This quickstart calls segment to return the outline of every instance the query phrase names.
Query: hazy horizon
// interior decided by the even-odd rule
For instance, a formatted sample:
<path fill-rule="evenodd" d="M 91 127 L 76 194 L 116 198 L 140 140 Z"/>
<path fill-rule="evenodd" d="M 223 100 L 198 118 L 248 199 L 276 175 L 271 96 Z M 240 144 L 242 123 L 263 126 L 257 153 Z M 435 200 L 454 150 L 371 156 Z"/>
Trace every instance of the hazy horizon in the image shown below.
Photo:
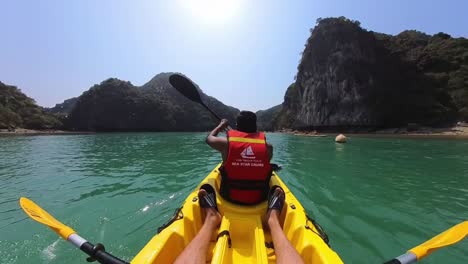
<path fill-rule="evenodd" d="M 0 48 L 0 80 L 6 84 L 16 86 L 42 106 L 50 107 L 67 99 L 78 96 L 95 84 L 109 78 L 116 78 L 128 81 L 139 87 L 161 72 L 183 72 L 201 87 L 205 93 L 233 107 L 255 111 L 266 109 L 281 103 L 286 89 L 294 80 L 301 53 L 317 18 L 342 16 L 359 21 L 364 29 L 395 35 L 404 30 L 414 29 L 429 34 L 444 32 L 456 37 L 468 37 L 468 17 L 465 12 L 468 8 L 468 2 L 456 0 L 434 2 L 422 1 L 328 1 L 324 2 L 300 0 L 294 1 L 201 0 L 151 1 L 98 1 L 86 0 L 74 2 L 68 1 L 19 1 L 7 0 L 1 2 L 0 33 L 3 39 Z"/>

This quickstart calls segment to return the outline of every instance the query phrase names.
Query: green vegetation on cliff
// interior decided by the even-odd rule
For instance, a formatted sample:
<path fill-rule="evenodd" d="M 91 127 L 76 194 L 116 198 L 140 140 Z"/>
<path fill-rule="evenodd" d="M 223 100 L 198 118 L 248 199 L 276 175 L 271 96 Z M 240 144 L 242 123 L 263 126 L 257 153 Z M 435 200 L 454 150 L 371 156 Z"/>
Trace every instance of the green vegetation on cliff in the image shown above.
<path fill-rule="evenodd" d="M 396 36 L 372 32 L 361 28 L 360 23 L 343 17 L 318 19 L 316 27 L 311 30 L 311 35 L 307 41 L 298 69 L 295 83 L 287 89 L 281 111 L 271 125 L 276 128 L 357 128 L 372 129 L 376 128 L 406 126 L 409 122 L 433 126 L 442 126 L 449 125 L 459 120 L 468 121 L 468 40 L 464 38 L 453 38 L 446 34 L 440 33 L 430 36 L 417 31 L 405 31 Z"/>
<path fill-rule="evenodd" d="M 377 34 L 377 37 L 381 39 L 387 48 L 391 51 L 392 55 L 396 55 L 403 61 L 408 62 L 416 66 L 417 70 L 425 75 L 434 88 L 436 93 L 442 104 L 450 105 L 454 105 L 458 113 L 456 117 L 458 120 L 468 121 L 468 39 L 464 38 L 453 38 L 449 35 L 441 32 L 432 36 L 413 30 L 409 30 L 401 33 L 394 37 L 386 35 Z"/>
<path fill-rule="evenodd" d="M 61 127 L 62 125 L 61 121 L 53 115 L 45 112 L 42 108 L 37 105 L 34 100 L 30 98 L 20 91 L 17 87 L 6 85 L 0 82 L 0 129 L 13 129 L 17 128 L 38 129 L 56 129 Z"/>
<path fill-rule="evenodd" d="M 50 108 L 46 108 L 46 111 L 51 113 L 60 115 L 67 116 L 73 109 L 78 99 L 77 97 L 73 97 L 64 101 L 63 103 L 57 104 L 54 107 Z"/>
<path fill-rule="evenodd" d="M 168 81 L 169 73 L 163 73 L 156 76 L 149 82 L 141 87 L 134 86 L 129 82 L 113 79 L 106 80 L 83 93 L 77 100 L 68 117 L 66 125 L 69 129 L 76 130 L 107 131 L 206 131 L 212 129 L 217 123 L 209 113 L 199 105 L 188 100 L 171 87 Z M 225 105 L 213 98 L 202 93 L 202 98 L 207 105 L 221 116 L 227 117 L 233 125 L 235 118 L 239 110 Z"/>
<path fill-rule="evenodd" d="M 204 108 L 180 95 L 168 82 L 168 78 L 172 73 L 162 73 L 155 76 L 151 81 L 140 87 L 133 86 L 130 82 L 120 80 L 113 78 L 103 81 L 100 85 L 95 85 L 78 97 L 66 100 L 52 108 L 43 109 L 35 104 L 34 100 L 23 94 L 20 90 L 13 86 L 7 86 L 0 82 L 0 129 L 26 128 L 31 129 L 62 129 L 84 131 L 204 131 L 211 130 L 218 122 Z M 235 124 L 235 118 L 240 110 L 225 105 L 214 98 L 206 95 L 199 89 L 203 101 L 213 110 L 221 116 L 228 118 L 231 124 Z"/>

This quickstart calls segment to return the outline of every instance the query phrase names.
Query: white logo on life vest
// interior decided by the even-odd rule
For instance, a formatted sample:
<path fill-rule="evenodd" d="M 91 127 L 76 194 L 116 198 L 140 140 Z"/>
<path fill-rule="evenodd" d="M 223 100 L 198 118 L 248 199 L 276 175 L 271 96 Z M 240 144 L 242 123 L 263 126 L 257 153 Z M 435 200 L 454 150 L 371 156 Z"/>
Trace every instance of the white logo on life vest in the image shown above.
<path fill-rule="evenodd" d="M 247 159 L 254 159 L 256 158 L 254 153 L 251 147 L 252 146 L 249 146 L 243 150 L 240 155 L 241 155 L 242 158 Z"/>

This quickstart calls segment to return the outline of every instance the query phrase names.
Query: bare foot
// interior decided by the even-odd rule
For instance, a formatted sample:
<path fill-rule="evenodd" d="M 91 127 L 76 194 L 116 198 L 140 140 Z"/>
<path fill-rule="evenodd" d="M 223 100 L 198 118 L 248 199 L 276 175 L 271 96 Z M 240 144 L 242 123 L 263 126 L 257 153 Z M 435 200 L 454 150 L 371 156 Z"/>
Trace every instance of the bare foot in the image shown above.
<path fill-rule="evenodd" d="M 221 222 L 221 218 L 222 220 L 220 213 L 214 208 L 203 208 L 205 213 L 205 216 L 204 223 L 207 223 L 211 225 L 218 226 Z M 201 189 L 200 189 L 198 193 L 199 200 L 200 199 L 201 199 L 206 195 L 208 194 L 205 190 Z"/>
<path fill-rule="evenodd" d="M 280 212 L 277 210 L 270 210 L 269 214 L 267 216 L 267 224 L 270 229 L 272 225 L 274 225 L 279 224 Z"/>

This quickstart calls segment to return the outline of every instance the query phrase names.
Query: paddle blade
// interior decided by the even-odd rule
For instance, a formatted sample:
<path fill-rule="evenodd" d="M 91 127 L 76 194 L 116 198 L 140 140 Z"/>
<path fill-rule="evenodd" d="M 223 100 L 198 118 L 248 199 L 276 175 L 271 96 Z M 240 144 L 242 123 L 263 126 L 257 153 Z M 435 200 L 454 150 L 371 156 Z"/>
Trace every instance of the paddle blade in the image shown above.
<path fill-rule="evenodd" d="M 457 225 L 436 236 L 422 244 L 408 251 L 414 253 L 417 257 L 418 261 L 434 251 L 440 248 L 454 244 L 465 238 L 468 234 L 468 221 L 465 221 Z"/>
<path fill-rule="evenodd" d="M 29 217 L 36 221 L 49 227 L 66 240 L 70 235 L 75 233 L 75 231 L 69 227 L 63 224 L 57 220 L 51 215 L 31 200 L 22 196 L 20 199 L 20 206 Z"/>
<path fill-rule="evenodd" d="M 169 77 L 169 81 L 172 86 L 183 95 L 187 98 L 195 102 L 203 104 L 199 93 L 195 85 L 191 80 L 186 77 L 179 74 L 173 74 Z"/>
<path fill-rule="evenodd" d="M 201 99 L 200 94 L 194 83 L 191 80 L 184 76 L 179 74 L 173 74 L 169 77 L 169 81 L 172 86 L 179 92 L 187 98 L 201 105 L 211 113 L 216 119 L 221 120 L 221 118 L 205 104 L 204 103 Z M 230 125 L 227 129 L 231 129 Z"/>

